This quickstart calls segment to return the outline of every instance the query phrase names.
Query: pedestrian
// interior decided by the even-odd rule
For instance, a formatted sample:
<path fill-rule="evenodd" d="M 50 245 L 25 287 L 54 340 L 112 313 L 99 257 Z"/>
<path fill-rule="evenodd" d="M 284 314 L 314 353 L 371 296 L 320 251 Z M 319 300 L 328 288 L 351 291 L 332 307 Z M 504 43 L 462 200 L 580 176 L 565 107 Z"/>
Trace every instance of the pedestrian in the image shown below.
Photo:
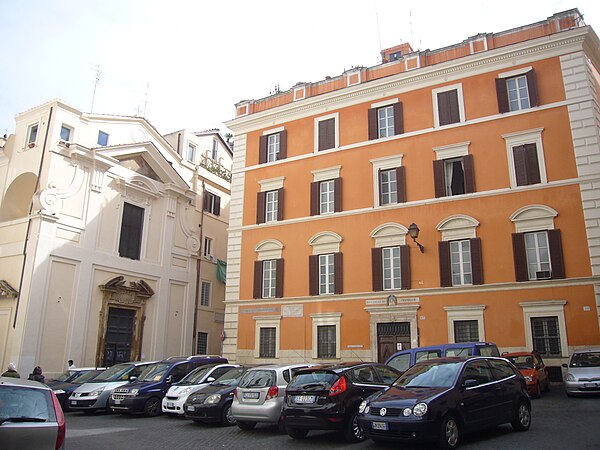
<path fill-rule="evenodd" d="M 20 378 L 20 374 L 18 373 L 16 369 L 16 365 L 12 362 L 8 364 L 8 370 L 0 376 L 5 377 Z"/>
<path fill-rule="evenodd" d="M 68 369 L 71 370 L 76 369 L 76 366 L 74 365 L 74 361 L 70 359 L 69 361 L 68 359 Z"/>
<path fill-rule="evenodd" d="M 28 379 L 30 380 L 37 381 L 43 383 L 45 382 L 45 378 L 43 374 L 42 375 L 42 370 L 40 366 L 36 366 L 33 370 L 33 372 L 29 375 Z"/>

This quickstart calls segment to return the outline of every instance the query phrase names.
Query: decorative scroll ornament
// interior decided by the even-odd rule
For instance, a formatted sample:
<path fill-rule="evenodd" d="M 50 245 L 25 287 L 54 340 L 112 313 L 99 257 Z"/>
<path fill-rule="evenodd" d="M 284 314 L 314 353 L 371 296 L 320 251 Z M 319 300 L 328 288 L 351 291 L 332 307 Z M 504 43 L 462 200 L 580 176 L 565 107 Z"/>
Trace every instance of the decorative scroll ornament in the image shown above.
<path fill-rule="evenodd" d="M 187 238 L 186 243 L 187 250 L 191 252 L 192 253 L 197 253 L 200 249 L 200 242 L 199 238 L 195 235 L 192 235 Z"/>

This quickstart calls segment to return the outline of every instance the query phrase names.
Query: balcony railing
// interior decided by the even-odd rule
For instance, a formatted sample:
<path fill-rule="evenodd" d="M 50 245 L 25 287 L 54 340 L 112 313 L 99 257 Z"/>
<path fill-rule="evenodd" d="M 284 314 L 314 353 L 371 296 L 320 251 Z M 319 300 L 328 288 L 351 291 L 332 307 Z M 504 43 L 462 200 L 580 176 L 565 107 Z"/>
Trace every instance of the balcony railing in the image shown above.
<path fill-rule="evenodd" d="M 201 166 L 210 172 L 231 183 L 231 171 L 222 165 L 220 163 L 205 155 L 201 157 L 200 163 L 200 167 Z"/>

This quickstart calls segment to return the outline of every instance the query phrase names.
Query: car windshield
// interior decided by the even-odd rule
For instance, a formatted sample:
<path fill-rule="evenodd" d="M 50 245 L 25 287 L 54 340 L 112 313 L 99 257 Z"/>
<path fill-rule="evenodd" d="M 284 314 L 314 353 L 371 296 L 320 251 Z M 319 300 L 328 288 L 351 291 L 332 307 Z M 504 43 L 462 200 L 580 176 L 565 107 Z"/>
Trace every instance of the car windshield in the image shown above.
<path fill-rule="evenodd" d="M 416 387 L 451 387 L 455 382 L 461 367 L 461 362 L 442 362 L 433 360 L 427 362 L 419 363 L 411 367 L 399 377 L 394 384 L 394 386 L 407 388 Z"/>
<path fill-rule="evenodd" d="M 240 388 L 263 388 L 270 387 L 275 385 L 275 372 L 271 370 L 252 370 L 245 373 L 239 385 Z"/>
<path fill-rule="evenodd" d="M 118 381 L 127 380 L 127 374 L 135 368 L 134 364 L 122 363 L 113 366 L 104 371 L 92 380 L 89 381 L 94 382 L 113 382 Z"/>
<path fill-rule="evenodd" d="M 178 385 L 194 385 L 199 383 L 204 378 L 208 371 L 212 369 L 212 367 L 208 367 L 204 366 L 206 367 L 201 367 L 194 370 L 184 377 L 180 382 L 176 383 Z"/>
<path fill-rule="evenodd" d="M 533 364 L 533 359 L 531 355 L 524 355 L 520 356 L 507 356 L 506 358 L 511 362 L 519 369 L 532 369 L 534 365 Z"/>
<path fill-rule="evenodd" d="M 93 379 L 99 374 L 103 371 L 97 370 L 89 370 L 91 371 L 82 372 L 80 373 L 69 382 L 74 383 L 82 384 L 87 382 Z"/>
<path fill-rule="evenodd" d="M 159 363 L 150 366 L 145 369 L 140 375 L 137 381 L 145 382 L 156 381 L 160 381 L 166 373 L 171 366 L 171 364 Z"/>
<path fill-rule="evenodd" d="M 75 373 L 68 370 L 67 370 L 54 379 L 57 381 L 64 382 L 71 381 L 69 380 L 75 376 Z"/>
<path fill-rule="evenodd" d="M 572 367 L 600 367 L 600 352 L 583 352 L 573 354 L 569 366 Z"/>
<path fill-rule="evenodd" d="M 236 386 L 239 382 L 244 372 L 244 368 L 235 368 L 230 370 L 224 374 L 216 380 L 211 383 L 213 385 Z"/>
<path fill-rule="evenodd" d="M 336 373 L 327 371 L 312 371 L 307 373 L 300 373 L 295 375 L 288 386 L 288 390 L 298 389 L 311 390 L 329 389 L 339 377 Z"/>

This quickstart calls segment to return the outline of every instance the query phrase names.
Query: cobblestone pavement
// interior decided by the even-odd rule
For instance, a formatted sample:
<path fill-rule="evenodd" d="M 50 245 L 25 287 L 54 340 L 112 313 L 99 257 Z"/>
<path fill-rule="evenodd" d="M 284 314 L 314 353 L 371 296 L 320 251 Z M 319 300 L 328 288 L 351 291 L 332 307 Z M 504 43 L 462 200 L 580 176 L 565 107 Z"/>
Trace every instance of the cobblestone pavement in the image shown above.
<path fill-rule="evenodd" d="M 253 431 L 243 431 L 236 427 L 198 424 L 184 419 L 161 416 L 153 418 L 107 414 L 89 415 L 67 412 L 67 450 L 125 449 L 129 450 L 144 449 L 255 449 L 265 450 L 276 449 L 340 449 L 349 447 L 340 434 L 332 432 L 311 432 L 305 440 L 297 441 L 279 433 L 276 426 L 258 425 Z M 490 450 L 524 448 L 533 449 L 600 449 L 600 398 L 568 398 L 560 387 L 555 388 L 541 399 L 532 400 L 533 420 L 531 429 L 525 433 L 514 432 L 508 424 L 464 437 L 460 448 Z M 370 440 L 359 444 L 351 445 L 352 449 L 399 448 L 397 444 L 378 446 Z M 401 446 L 405 448 L 423 449 L 427 446 Z"/>

